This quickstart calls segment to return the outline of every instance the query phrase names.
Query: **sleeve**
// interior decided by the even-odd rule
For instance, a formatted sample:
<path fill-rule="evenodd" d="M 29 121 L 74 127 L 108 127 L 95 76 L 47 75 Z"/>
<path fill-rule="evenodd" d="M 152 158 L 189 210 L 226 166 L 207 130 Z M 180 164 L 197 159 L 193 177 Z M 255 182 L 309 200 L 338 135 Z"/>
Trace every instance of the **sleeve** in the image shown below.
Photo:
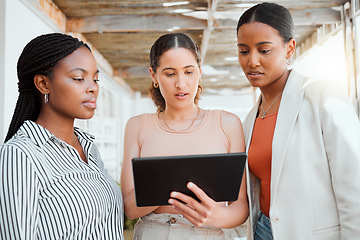
<path fill-rule="evenodd" d="M 324 143 L 330 169 L 334 194 L 337 202 L 341 231 L 341 239 L 357 239 L 360 235 L 360 185 L 358 181 L 360 174 L 360 123 L 348 96 L 337 86 L 330 84 L 322 91 L 321 98 L 320 112 Z"/>
<path fill-rule="evenodd" d="M 36 235 L 38 218 L 38 198 L 37 194 L 38 190 L 38 183 L 33 166 L 24 152 L 18 148 L 5 144 L 0 149 L 0 239 L 35 239 Z"/>

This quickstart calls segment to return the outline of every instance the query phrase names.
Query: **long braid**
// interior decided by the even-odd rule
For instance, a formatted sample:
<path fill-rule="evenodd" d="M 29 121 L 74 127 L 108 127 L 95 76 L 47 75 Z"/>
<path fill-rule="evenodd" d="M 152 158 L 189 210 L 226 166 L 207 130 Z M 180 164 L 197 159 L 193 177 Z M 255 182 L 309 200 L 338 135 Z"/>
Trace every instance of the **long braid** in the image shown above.
<path fill-rule="evenodd" d="M 27 120 L 35 121 L 39 116 L 41 105 L 41 100 L 40 95 L 34 84 L 34 75 L 39 74 L 50 77 L 53 69 L 59 61 L 73 52 L 81 46 L 86 46 L 90 51 L 90 49 L 86 44 L 71 36 L 60 33 L 52 33 L 38 36 L 29 42 L 22 51 L 17 64 L 18 86 L 19 95 L 14 112 L 5 141 L 8 141 L 18 130 L 23 123 Z"/>

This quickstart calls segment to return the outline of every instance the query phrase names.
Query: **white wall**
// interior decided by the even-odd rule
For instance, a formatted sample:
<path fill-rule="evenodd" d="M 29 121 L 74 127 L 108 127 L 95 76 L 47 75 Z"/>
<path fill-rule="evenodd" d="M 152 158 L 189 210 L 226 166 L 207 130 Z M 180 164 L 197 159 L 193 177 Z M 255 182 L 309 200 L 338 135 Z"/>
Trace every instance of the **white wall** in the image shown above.
<path fill-rule="evenodd" d="M 4 82 L 5 76 L 4 72 L 5 66 L 4 67 L 5 59 L 5 8 L 6 10 L 5 0 L 0 0 L 0 142 L 4 141 L 5 136 L 4 129 L 4 107 L 5 95 L 4 97 L 5 89 Z"/>
<path fill-rule="evenodd" d="M 293 66 L 300 70 L 305 74 L 311 76 L 317 77 L 321 77 L 327 79 L 340 81 L 346 88 L 347 84 L 346 69 L 345 65 L 344 40 L 343 32 L 339 31 L 337 34 L 331 37 L 321 45 L 320 44 L 316 45 L 302 56 L 294 62 Z"/>
<path fill-rule="evenodd" d="M 17 83 L 18 82 L 16 68 L 17 61 L 25 45 L 32 39 L 38 35 L 51 32 L 58 31 L 54 26 L 50 26 L 36 15 L 26 6 L 19 0 L 2 0 L 5 4 L 5 11 L 5 22 L 4 41 L 2 45 L 0 39 L 0 48 L 4 48 L 4 58 L 3 64 L 0 63 L 1 67 L 3 67 L 3 75 L 0 80 L 0 86 L 2 86 L 2 98 L 0 103 L 1 107 L 0 108 L 2 121 L 0 121 L 0 142 L 3 142 L 8 129 L 18 96 Z"/>
<path fill-rule="evenodd" d="M 355 37 L 356 42 L 355 47 L 355 55 L 356 53 L 358 67 L 357 72 L 357 93 L 358 99 L 354 101 L 354 104 L 357 110 L 359 118 L 360 118 L 360 15 L 358 15 L 355 20 L 355 25 L 357 29 L 356 28 Z M 358 11 L 360 11 L 359 9 Z"/>

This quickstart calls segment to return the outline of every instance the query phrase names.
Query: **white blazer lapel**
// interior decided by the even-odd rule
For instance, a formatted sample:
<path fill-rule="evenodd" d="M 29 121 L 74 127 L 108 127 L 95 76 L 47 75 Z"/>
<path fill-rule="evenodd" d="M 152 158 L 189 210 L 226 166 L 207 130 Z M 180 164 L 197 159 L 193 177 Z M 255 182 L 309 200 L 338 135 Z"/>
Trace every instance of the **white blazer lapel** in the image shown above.
<path fill-rule="evenodd" d="M 255 182 L 253 181 L 254 179 L 250 173 L 249 170 L 248 161 L 246 161 L 246 167 L 245 169 L 246 173 L 247 189 L 247 193 L 249 204 L 250 211 L 249 212 L 249 217 L 250 221 L 248 224 L 248 228 L 247 233 L 248 231 L 249 240 L 252 240 L 253 224 L 254 223 L 256 222 L 258 207 L 256 207 L 258 201 L 256 201 L 255 191 L 254 186 Z M 248 114 L 245 119 L 243 123 L 244 132 L 245 138 L 246 150 L 247 154 L 250 144 L 252 136 L 255 119 L 258 111 L 258 107 L 260 102 L 261 97 L 259 97 L 258 101 Z"/>
<path fill-rule="evenodd" d="M 292 70 L 285 86 L 281 101 L 279 108 L 273 139 L 272 152 L 272 160 L 271 183 L 271 203 L 276 196 L 276 192 L 281 173 L 286 150 L 294 126 L 300 109 L 303 97 L 303 76 L 299 74 Z"/>
<path fill-rule="evenodd" d="M 262 96 L 260 96 L 257 101 L 257 102 L 248 114 L 243 124 L 245 139 L 246 148 L 246 152 L 248 152 L 252 136 L 253 129 L 256 117 L 258 111 L 258 107 L 260 103 L 261 97 Z"/>

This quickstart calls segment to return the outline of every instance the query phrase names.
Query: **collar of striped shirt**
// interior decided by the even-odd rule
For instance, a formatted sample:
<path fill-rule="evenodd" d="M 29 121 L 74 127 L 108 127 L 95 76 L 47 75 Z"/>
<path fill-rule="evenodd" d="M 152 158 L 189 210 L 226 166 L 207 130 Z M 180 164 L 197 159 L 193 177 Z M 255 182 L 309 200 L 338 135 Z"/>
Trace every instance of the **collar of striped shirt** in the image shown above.
<path fill-rule="evenodd" d="M 25 133 L 36 145 L 41 146 L 45 144 L 49 139 L 55 139 L 60 142 L 63 143 L 63 141 L 59 139 L 55 136 L 48 130 L 40 125 L 30 120 L 26 120 L 23 125 L 19 128 L 19 130 Z M 79 128 L 75 127 L 74 128 L 74 133 L 79 137 L 85 140 L 93 143 L 95 138 L 94 136 L 85 132 Z"/>

